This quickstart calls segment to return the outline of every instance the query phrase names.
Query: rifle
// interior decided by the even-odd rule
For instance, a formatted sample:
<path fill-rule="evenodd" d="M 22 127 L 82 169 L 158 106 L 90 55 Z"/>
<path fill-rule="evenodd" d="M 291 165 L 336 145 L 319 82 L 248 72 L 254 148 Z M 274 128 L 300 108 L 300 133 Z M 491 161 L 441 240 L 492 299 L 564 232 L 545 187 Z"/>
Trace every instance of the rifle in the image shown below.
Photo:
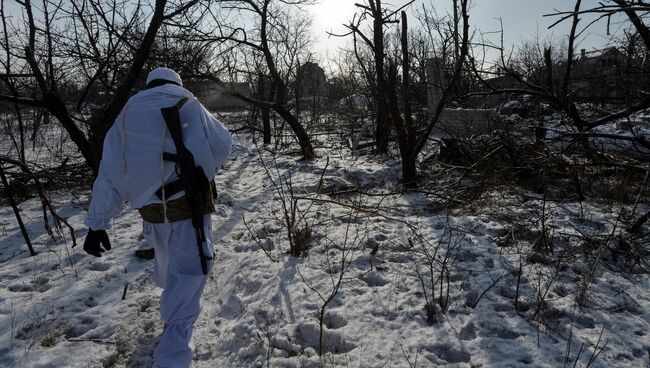
<path fill-rule="evenodd" d="M 206 240 L 204 229 L 204 206 L 208 199 L 210 188 L 209 180 L 200 166 L 196 166 L 193 154 L 187 148 L 184 144 L 180 119 L 180 109 L 187 101 L 189 97 L 183 97 L 179 102 L 174 105 L 169 107 L 161 108 L 161 112 L 176 148 L 176 154 L 167 153 L 163 153 L 163 159 L 167 161 L 172 161 L 176 162 L 177 171 L 179 176 L 178 180 L 167 185 L 163 188 L 176 186 L 179 189 L 185 191 L 185 197 L 188 203 L 191 214 L 191 221 L 194 228 L 197 241 L 198 250 L 202 269 L 204 275 L 208 274 L 207 261 L 212 259 L 212 257 L 206 256 L 203 249 L 203 244 Z"/>

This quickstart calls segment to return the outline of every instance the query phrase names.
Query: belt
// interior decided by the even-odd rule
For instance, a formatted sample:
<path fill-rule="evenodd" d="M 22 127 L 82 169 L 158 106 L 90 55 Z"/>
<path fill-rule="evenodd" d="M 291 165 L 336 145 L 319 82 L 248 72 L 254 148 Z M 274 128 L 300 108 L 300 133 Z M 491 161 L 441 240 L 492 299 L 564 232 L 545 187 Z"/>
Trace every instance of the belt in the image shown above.
<path fill-rule="evenodd" d="M 185 196 L 168 201 L 165 206 L 161 203 L 156 203 L 150 204 L 138 209 L 141 216 L 144 220 L 150 223 L 165 223 L 165 214 L 168 222 L 174 222 L 186 220 L 191 218 L 191 210 Z M 212 192 L 206 198 L 206 203 L 202 205 L 203 214 L 209 214 L 215 212 L 213 201 Z"/>

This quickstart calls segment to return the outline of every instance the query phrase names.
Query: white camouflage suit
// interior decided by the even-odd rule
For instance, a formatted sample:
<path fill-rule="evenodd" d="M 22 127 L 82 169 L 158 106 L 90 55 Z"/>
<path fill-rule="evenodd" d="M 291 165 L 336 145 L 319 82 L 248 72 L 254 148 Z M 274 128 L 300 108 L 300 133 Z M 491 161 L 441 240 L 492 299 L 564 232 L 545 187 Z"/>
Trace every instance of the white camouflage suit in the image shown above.
<path fill-rule="evenodd" d="M 164 68 L 156 68 L 148 74 L 147 82 L 162 79 L 180 84 L 165 84 L 139 92 L 130 99 L 105 137 L 99 174 L 94 183 L 85 225 L 94 230 L 105 230 L 111 227 L 110 220 L 121 212 L 125 200 L 135 209 L 153 203 L 163 203 L 154 193 L 163 185 L 177 178 L 175 164 L 162 159 L 162 152 L 176 153 L 176 149 L 159 109 L 175 105 L 184 95 L 190 98 L 180 110 L 180 114 L 184 143 L 194 156 L 196 164 L 202 167 L 208 178 L 213 178 L 217 170 L 230 154 L 232 141 L 229 133 L 200 103 L 189 91 L 181 87 L 182 81 L 174 71 Z M 163 289 L 160 302 L 160 312 L 166 327 L 154 352 L 154 367 L 190 367 L 194 348 L 191 340 L 193 325 L 201 310 L 201 298 L 207 278 L 202 272 L 194 228 L 189 220 L 156 224 L 144 221 L 145 240 L 155 248 L 154 283 Z M 204 246 L 205 256 L 214 255 L 213 249 L 210 215 L 205 215 L 205 226 L 206 242 Z M 182 192 L 167 199 L 182 197 Z M 208 268 L 212 270 L 212 261 L 208 261 Z"/>

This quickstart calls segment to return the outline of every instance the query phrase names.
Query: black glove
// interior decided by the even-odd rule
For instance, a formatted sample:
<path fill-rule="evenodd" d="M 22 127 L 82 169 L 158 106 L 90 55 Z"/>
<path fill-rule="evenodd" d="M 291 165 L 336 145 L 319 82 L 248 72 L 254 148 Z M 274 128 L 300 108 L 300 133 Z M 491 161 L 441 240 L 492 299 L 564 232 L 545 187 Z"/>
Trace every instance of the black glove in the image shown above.
<path fill-rule="evenodd" d="M 101 257 L 101 252 L 112 249 L 111 247 L 107 232 L 104 230 L 94 230 L 90 229 L 85 239 L 83 247 L 84 251 L 96 257 Z M 104 250 L 100 245 L 100 242 L 104 246 Z"/>

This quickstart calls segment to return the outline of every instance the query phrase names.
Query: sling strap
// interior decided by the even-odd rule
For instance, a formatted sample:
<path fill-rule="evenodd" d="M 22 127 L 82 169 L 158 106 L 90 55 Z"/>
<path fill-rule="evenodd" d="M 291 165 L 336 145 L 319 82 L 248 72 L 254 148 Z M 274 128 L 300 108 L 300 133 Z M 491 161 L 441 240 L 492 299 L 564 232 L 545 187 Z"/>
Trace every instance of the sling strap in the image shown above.
<path fill-rule="evenodd" d="M 184 203 L 187 203 L 191 217 L 190 218 L 195 231 L 199 256 L 202 270 L 205 276 L 208 272 L 207 261 L 211 260 L 212 256 L 206 256 L 203 247 L 206 240 L 204 228 L 204 217 L 205 213 L 204 206 L 211 198 L 210 182 L 201 167 L 196 165 L 193 155 L 185 145 L 183 141 L 182 128 L 180 118 L 180 110 L 190 98 L 184 96 L 174 105 L 169 107 L 161 108 L 161 112 L 176 149 L 176 154 L 167 154 L 163 153 L 163 160 L 166 155 L 168 159 L 172 158 L 175 163 L 179 177 L 177 184 L 171 183 L 165 184 L 170 186 L 170 190 L 175 190 L 179 189 L 185 192 Z M 164 190 L 165 197 L 168 195 L 165 186 L 159 190 Z"/>
<path fill-rule="evenodd" d="M 188 96 L 184 96 L 173 106 L 165 109 L 175 108 L 178 116 L 178 129 L 173 126 L 173 130 L 169 127 L 169 123 L 163 113 L 168 129 L 169 130 L 175 145 L 177 145 L 177 140 L 186 149 L 182 140 L 182 129 L 180 129 L 180 110 L 189 100 Z M 156 195 L 159 199 L 164 200 L 184 190 L 183 184 L 180 179 L 178 179 L 164 185 L 155 192 Z M 162 156 L 164 161 L 169 161 L 174 162 L 178 165 L 179 155 L 174 153 L 163 152 Z M 175 82 L 163 81 L 166 82 L 177 84 Z M 152 83 L 159 81 L 155 79 Z"/>

